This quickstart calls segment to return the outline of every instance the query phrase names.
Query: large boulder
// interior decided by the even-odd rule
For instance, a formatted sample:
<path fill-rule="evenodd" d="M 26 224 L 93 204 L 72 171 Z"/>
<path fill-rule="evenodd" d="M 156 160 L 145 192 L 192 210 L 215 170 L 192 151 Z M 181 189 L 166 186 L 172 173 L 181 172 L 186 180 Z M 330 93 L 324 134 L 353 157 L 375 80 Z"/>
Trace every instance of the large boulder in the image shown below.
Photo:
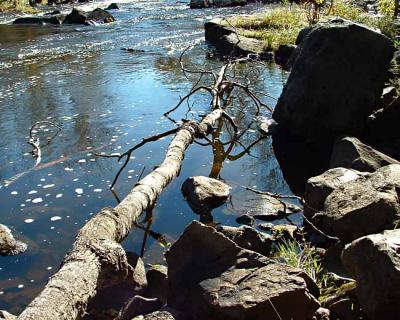
<path fill-rule="evenodd" d="M 394 50 L 393 44 L 387 37 L 365 26 L 341 19 L 337 19 L 329 23 L 312 28 L 301 44 L 301 49 L 288 80 L 273 113 L 273 118 L 281 125 L 295 133 L 317 140 L 326 137 L 332 138 L 340 134 L 358 134 L 363 132 L 368 117 L 372 112 L 379 101 L 385 81 L 388 75 L 388 70 Z"/>
<path fill-rule="evenodd" d="M 334 145 L 330 162 L 331 168 L 341 167 L 346 168 L 351 168 L 360 171 L 369 172 L 373 172 L 382 167 L 391 164 L 400 164 L 398 161 L 374 149 L 370 146 L 363 143 L 358 139 L 354 137 L 344 137 L 337 140 Z"/>
<path fill-rule="evenodd" d="M 0 224 L 0 255 L 3 256 L 15 255 L 23 252 L 27 249 L 27 245 L 24 243 L 15 239 L 11 232 L 11 230 L 6 226 L 2 224 Z"/>
<path fill-rule="evenodd" d="M 350 181 L 355 180 L 365 175 L 365 174 L 359 172 L 351 169 L 341 168 L 335 168 L 329 170 L 318 176 L 313 177 L 308 180 L 306 186 L 304 197 L 305 203 L 304 209 L 304 213 L 307 217 L 311 218 L 314 214 L 324 209 L 324 204 L 326 199 L 332 192 L 345 183 Z"/>
<path fill-rule="evenodd" d="M 332 235 L 336 235 L 344 243 L 348 243 L 360 237 L 370 234 L 381 232 L 386 229 L 390 229 L 394 227 L 400 218 L 400 204 L 399 200 L 400 182 L 400 165 L 392 164 L 379 169 L 376 172 L 364 177 L 345 183 L 331 193 L 326 199 L 324 205 L 324 211 L 319 214 L 314 215 L 317 224 L 320 225 L 321 229 Z"/>
<path fill-rule="evenodd" d="M 357 294 L 359 302 L 370 319 L 375 320 L 381 319 L 390 320 L 399 319 L 400 283 L 400 229 L 383 231 L 383 233 L 366 236 L 356 240 L 344 248 L 342 255 L 343 263 L 354 276 L 357 282 Z"/>
<path fill-rule="evenodd" d="M 265 319 L 267 314 L 269 319 L 311 319 L 320 304 L 312 294 L 318 296 L 318 289 L 311 279 L 302 271 L 274 261 L 257 253 L 240 248 L 235 243 L 213 228 L 194 221 L 186 229 L 179 239 L 174 243 L 166 254 L 171 294 L 168 300 L 169 305 L 178 309 L 183 307 L 185 312 L 194 319 L 253 319 L 258 320 Z"/>
<path fill-rule="evenodd" d="M 221 205 L 228 199 L 230 192 L 230 187 L 223 182 L 216 179 L 210 178 L 203 176 L 194 176 L 186 179 L 182 186 L 182 192 L 184 196 L 193 210 L 194 211 L 199 214 L 207 214 L 211 212 L 211 210 Z"/>

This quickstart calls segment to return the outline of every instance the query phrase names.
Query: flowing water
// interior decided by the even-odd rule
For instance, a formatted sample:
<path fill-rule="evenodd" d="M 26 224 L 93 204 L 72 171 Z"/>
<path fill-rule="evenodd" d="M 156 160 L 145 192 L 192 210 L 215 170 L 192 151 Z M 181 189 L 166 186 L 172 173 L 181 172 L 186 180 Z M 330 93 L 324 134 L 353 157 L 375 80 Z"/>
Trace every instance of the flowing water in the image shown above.
<path fill-rule="evenodd" d="M 0 257 L 0 308 L 17 313 L 38 293 L 48 279 L 58 268 L 80 227 L 104 206 L 116 206 L 117 200 L 108 187 L 120 165 L 114 159 L 97 157 L 96 153 L 119 153 L 138 142 L 141 138 L 173 128 L 174 124 L 163 116 L 191 87 L 195 80 L 185 78 L 177 65 L 179 54 L 189 45 L 195 45 L 186 55 L 184 61 L 194 66 L 218 68 L 222 63 L 208 59 L 210 50 L 204 40 L 203 22 L 213 17 L 261 10 L 260 4 L 241 8 L 190 10 L 185 2 L 154 0 L 138 0 L 119 4 L 121 9 L 113 12 L 117 22 L 100 26 L 26 26 L 0 25 L 0 222 L 11 227 L 15 235 L 28 243 L 28 250 L 23 254 L 11 257 Z M 241 189 L 240 184 L 274 192 L 289 193 L 268 137 L 251 148 L 251 155 L 232 157 L 244 150 L 240 144 L 235 144 L 228 157 L 224 155 L 227 145 L 202 146 L 195 144 L 189 147 L 180 176 L 171 183 L 160 197 L 154 209 L 150 236 L 144 237 L 144 231 L 137 227 L 124 242 L 125 249 L 139 253 L 144 249 L 145 263 L 162 263 L 166 243 L 174 241 L 190 221 L 199 217 L 191 211 L 180 192 L 180 186 L 187 177 L 194 175 L 219 176 L 233 186 L 232 198 L 227 204 L 213 211 L 214 221 L 234 225 L 236 216 L 252 209 L 248 202 L 258 197 Z M 117 184 L 117 197 L 124 198 L 142 173 L 146 174 L 162 161 L 170 137 L 147 145 L 136 152 Z M 264 80 L 259 90 L 278 98 L 287 74 L 273 64 L 258 67 Z M 178 120 L 187 116 L 196 119 L 209 110 L 209 98 L 201 93 L 190 101 L 195 102 L 190 113 L 185 104 L 173 116 Z M 47 145 L 47 139 L 56 133 L 56 127 L 44 122 L 34 128 L 32 134 L 40 138 L 42 155 L 41 163 L 33 169 L 36 159 L 31 153 L 33 147 L 28 144 L 30 126 L 39 121 L 50 121 L 61 125 L 61 131 Z M 242 139 L 242 145 L 248 145 L 258 133 L 253 127 Z M 228 128 L 222 127 L 220 134 L 223 142 L 230 140 Z M 263 97 L 268 104 L 273 105 L 275 100 Z M 122 51 L 122 46 L 132 48 L 132 52 Z M 4 23 L 12 17 L 1 16 Z M 105 7 L 105 3 L 91 5 Z M 270 115 L 263 109 L 265 118 Z"/>

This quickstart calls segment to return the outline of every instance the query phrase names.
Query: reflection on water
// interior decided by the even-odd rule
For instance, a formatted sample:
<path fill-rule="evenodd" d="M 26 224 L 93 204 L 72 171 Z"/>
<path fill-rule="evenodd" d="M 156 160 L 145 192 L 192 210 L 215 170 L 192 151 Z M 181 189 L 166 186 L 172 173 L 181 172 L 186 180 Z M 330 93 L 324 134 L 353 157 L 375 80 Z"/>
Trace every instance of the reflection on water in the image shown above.
<path fill-rule="evenodd" d="M 258 10 L 259 7 L 201 10 L 190 11 L 186 4 L 160 0 L 141 0 L 121 4 L 121 10 L 113 12 L 118 22 L 109 25 L 94 27 L 77 26 L 43 27 L 0 25 L 0 222 L 10 226 L 19 237 L 30 245 L 26 253 L 13 257 L 0 257 L 0 308 L 17 313 L 38 293 L 45 282 L 58 268 L 64 255 L 70 247 L 77 231 L 93 214 L 103 207 L 116 205 L 118 199 L 107 189 L 120 165 L 113 160 L 95 157 L 96 152 L 121 152 L 147 136 L 173 128 L 173 124 L 162 115 L 190 90 L 196 79 L 186 79 L 177 67 L 177 60 L 181 51 L 189 45 L 198 44 L 185 56 L 185 64 L 219 68 L 219 62 L 205 59 L 207 47 L 203 40 L 203 21 L 218 15 Z M 234 158 L 229 157 L 240 154 L 259 135 L 254 127 L 237 141 L 232 144 L 232 131 L 221 122 L 210 146 L 193 145 L 188 149 L 181 173 L 162 194 L 149 219 L 136 228 L 124 243 L 125 248 L 138 253 L 142 251 L 144 229 L 150 228 L 151 232 L 145 242 L 144 258 L 147 263 L 162 262 L 166 243 L 174 241 L 187 224 L 198 217 L 192 212 L 180 193 L 180 185 L 190 175 L 218 176 L 233 184 L 232 200 L 235 210 L 223 206 L 213 211 L 215 221 L 234 225 L 236 216 L 243 206 L 244 190 L 234 186 L 241 184 L 275 192 L 290 193 L 273 153 L 270 139 L 264 139 L 252 147 L 250 152 Z M 170 137 L 142 147 L 134 156 L 119 180 L 116 191 L 122 199 L 136 182 L 144 169 L 144 175 L 162 161 Z M 29 129 L 36 122 L 45 120 L 61 124 L 63 130 L 46 146 L 42 146 L 42 163 L 32 170 L 36 160 L 31 154 L 32 148 L 28 143 Z M 287 75 L 274 65 L 261 67 L 263 81 L 259 88 L 275 97 L 279 95 Z M 198 119 L 209 107 L 208 96 L 199 93 L 191 102 L 196 102 L 189 114 L 185 106 L 172 115 L 178 120 L 187 116 Z M 245 113 L 235 100 L 231 112 L 240 126 L 244 127 L 253 113 Z M 45 143 L 48 132 L 44 127 L 38 133 Z M 138 49 L 134 52 L 121 51 L 122 47 Z M 272 105 L 275 101 L 266 99 Z"/>

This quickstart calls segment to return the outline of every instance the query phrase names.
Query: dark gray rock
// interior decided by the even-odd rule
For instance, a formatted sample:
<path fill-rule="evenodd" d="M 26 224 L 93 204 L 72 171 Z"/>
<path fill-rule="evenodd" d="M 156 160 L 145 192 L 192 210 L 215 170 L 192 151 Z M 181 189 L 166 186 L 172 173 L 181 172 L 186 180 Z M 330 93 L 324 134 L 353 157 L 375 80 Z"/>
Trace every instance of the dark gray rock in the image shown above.
<path fill-rule="evenodd" d="M 190 8 L 193 9 L 197 9 L 206 8 L 211 6 L 211 4 L 209 0 L 191 0 L 190 3 Z"/>
<path fill-rule="evenodd" d="M 186 179 L 182 186 L 182 192 L 184 196 L 193 210 L 194 211 L 199 214 L 207 214 L 211 212 L 211 210 L 223 204 L 228 199 L 230 192 L 230 187 L 226 184 L 221 181 L 215 179 L 202 176 L 194 176 Z"/>
<path fill-rule="evenodd" d="M 276 63 L 285 67 L 289 60 L 291 56 L 297 47 L 298 46 L 294 45 L 287 44 L 285 45 L 280 45 L 278 49 L 275 52 L 275 61 Z"/>
<path fill-rule="evenodd" d="M 273 113 L 273 118 L 286 129 L 314 140 L 332 138 L 340 134 L 359 134 L 364 131 L 367 119 L 379 102 L 383 87 L 388 75 L 388 69 L 394 50 L 392 42 L 386 37 L 362 25 L 340 19 L 333 22 L 315 27 L 304 40 L 300 53 L 296 60 L 288 80 Z M 378 48 L 377 50 L 365 50 L 371 47 Z"/>
<path fill-rule="evenodd" d="M 354 276 L 357 282 L 357 296 L 360 303 L 368 317 L 373 320 L 383 319 L 388 320 L 394 320 L 399 318 L 399 308 L 398 303 L 400 300 L 400 229 L 383 231 L 383 233 L 371 235 L 358 239 L 347 245 L 343 251 L 342 258 L 343 262 L 348 269 Z"/>
<path fill-rule="evenodd" d="M 167 275 L 168 271 L 166 266 L 160 265 L 152 265 L 146 274 L 148 285 L 145 294 L 146 297 L 157 298 L 165 304 L 167 302 L 168 286 L 168 280 Z"/>
<path fill-rule="evenodd" d="M 304 213 L 307 217 L 311 218 L 316 213 L 324 209 L 324 204 L 326 199 L 332 192 L 345 183 L 355 180 L 366 175 L 355 170 L 343 168 L 335 168 L 329 170 L 318 176 L 312 177 L 307 181 L 305 193 L 304 198 L 306 204 L 304 209 Z"/>
<path fill-rule="evenodd" d="M 219 53 L 225 56 L 236 57 L 241 57 L 256 56 L 262 60 L 269 60 L 273 58 L 273 54 L 265 50 L 265 46 L 263 42 L 259 40 L 245 37 L 237 35 L 234 28 L 227 26 L 223 19 L 216 18 L 205 23 L 205 39 L 215 47 Z"/>
<path fill-rule="evenodd" d="M 247 214 L 243 214 L 236 218 L 236 222 L 239 224 L 241 224 L 249 226 L 253 226 L 255 223 L 255 219 L 254 217 Z"/>
<path fill-rule="evenodd" d="M 273 239 L 270 235 L 262 233 L 251 227 L 247 226 L 236 227 L 224 226 L 220 226 L 216 228 L 216 229 L 230 239 L 236 243 L 239 247 L 253 251 L 261 254 L 266 256 L 270 256 L 271 248 L 273 243 Z"/>
<path fill-rule="evenodd" d="M 121 320 L 130 320 L 135 317 L 139 315 L 148 314 L 156 311 L 160 309 L 164 305 L 159 299 L 155 298 L 147 298 L 137 295 L 132 298 L 122 310 L 120 315 L 118 319 Z"/>
<path fill-rule="evenodd" d="M 300 30 L 300 31 L 296 39 L 295 43 L 296 45 L 300 45 L 307 36 L 316 26 L 309 26 Z"/>
<path fill-rule="evenodd" d="M 116 3 L 112 3 L 104 10 L 118 10 L 119 8 L 118 4 Z"/>
<path fill-rule="evenodd" d="M 178 309 L 183 308 L 188 315 L 195 319 L 230 319 L 234 320 L 251 319 L 258 320 L 265 319 L 266 314 L 270 320 L 281 319 L 306 319 L 311 318 L 319 307 L 319 303 L 312 294 L 318 296 L 318 289 L 309 277 L 302 271 L 276 262 L 252 251 L 243 249 L 215 229 L 193 221 L 166 254 L 171 294 L 168 300 L 169 305 Z"/>
<path fill-rule="evenodd" d="M 13 24 L 22 25 L 26 25 L 24 24 L 31 25 L 40 25 L 49 24 L 60 25 L 63 23 L 66 16 L 62 14 L 58 14 L 58 15 L 51 16 L 35 17 L 26 17 L 18 18 L 14 20 Z"/>
<path fill-rule="evenodd" d="M 67 15 L 64 21 L 64 23 L 69 24 L 85 24 L 87 19 L 87 13 L 83 11 L 73 8 L 71 12 Z"/>
<path fill-rule="evenodd" d="M 115 18 L 108 12 L 102 9 L 98 8 L 97 8 L 91 12 L 87 15 L 87 19 L 86 23 L 88 23 L 89 20 L 98 24 L 106 23 L 110 23 L 115 22 Z"/>
<path fill-rule="evenodd" d="M 363 172 L 373 172 L 382 167 L 391 164 L 400 164 L 398 161 L 374 149 L 370 146 L 363 143 L 358 139 L 354 137 L 345 137 L 337 139 L 334 145 L 330 162 L 331 168 L 341 167 L 346 168 L 351 168 Z"/>
<path fill-rule="evenodd" d="M 376 172 L 364 177 L 345 183 L 331 193 L 324 202 L 324 211 L 319 214 L 314 215 L 315 221 L 326 233 L 337 236 L 345 244 L 365 235 L 381 232 L 386 229 L 393 229 L 400 217 L 400 205 L 399 201 L 400 181 L 400 165 L 392 164 L 379 169 Z"/>
<path fill-rule="evenodd" d="M 2 224 L 0 224 L 0 255 L 3 256 L 9 256 L 18 254 L 24 252 L 27 248 L 27 244 L 24 243 L 15 239 L 11 232 L 11 230 L 6 226 Z"/>
<path fill-rule="evenodd" d="M 95 24 L 110 23 L 115 21 L 115 18 L 108 12 L 102 9 L 98 8 L 90 12 L 86 12 L 73 8 L 71 12 L 65 18 L 64 23 L 69 24 Z"/>
<path fill-rule="evenodd" d="M 362 311 L 357 299 L 354 282 L 340 288 L 337 293 L 334 293 L 326 298 L 321 304 L 330 311 L 331 317 L 330 319 L 350 320 L 367 319 L 366 315 Z"/>

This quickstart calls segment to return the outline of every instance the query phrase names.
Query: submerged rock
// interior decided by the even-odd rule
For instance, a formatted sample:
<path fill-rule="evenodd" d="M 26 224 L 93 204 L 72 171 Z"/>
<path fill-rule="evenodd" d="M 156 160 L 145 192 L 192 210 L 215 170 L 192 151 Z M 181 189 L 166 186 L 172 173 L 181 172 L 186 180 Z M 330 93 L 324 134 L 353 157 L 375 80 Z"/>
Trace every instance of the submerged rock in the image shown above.
<path fill-rule="evenodd" d="M 228 199 L 230 192 L 230 187 L 226 184 L 221 181 L 215 179 L 202 176 L 195 176 L 189 178 L 183 183 L 182 188 L 182 192 L 184 196 L 188 202 L 193 211 L 199 214 L 207 214 L 211 212 L 211 210 L 221 205 Z"/>
<path fill-rule="evenodd" d="M 268 315 L 268 319 L 311 319 L 320 304 L 312 294 L 318 296 L 318 289 L 309 277 L 302 271 L 276 262 L 266 257 L 251 251 L 243 249 L 215 229 L 193 221 L 166 254 L 168 266 L 168 276 L 172 293 L 168 300 L 169 305 L 176 308 L 184 308 L 185 312 L 193 319 L 230 319 L 234 320 L 245 319 L 262 320 Z"/>
<path fill-rule="evenodd" d="M 327 233 L 331 235 L 335 235 L 345 244 L 365 235 L 381 232 L 386 229 L 393 229 L 400 217 L 400 205 L 399 201 L 400 179 L 400 165 L 392 164 L 379 169 L 376 172 L 364 177 L 347 182 L 336 189 L 328 196 L 324 204 L 324 211 L 319 214 L 314 216 L 318 225 Z"/>
<path fill-rule="evenodd" d="M 301 44 L 301 49 L 288 80 L 275 108 L 273 114 L 274 119 L 288 130 L 315 140 L 321 139 L 325 137 L 332 138 L 340 134 L 360 134 L 365 128 L 367 119 L 379 102 L 380 97 L 383 87 L 388 75 L 388 70 L 394 51 L 393 43 L 385 36 L 365 26 L 341 19 L 337 19 L 329 23 L 315 27 L 305 38 Z M 377 50 L 365 50 L 372 47 Z"/>
<path fill-rule="evenodd" d="M 368 317 L 374 320 L 382 319 L 389 320 L 394 320 L 399 318 L 400 284 L 400 229 L 383 231 L 383 233 L 366 236 L 356 240 L 345 247 L 342 256 L 343 263 L 354 276 L 357 282 L 357 288 L 356 288 L 358 299 Z"/>
<path fill-rule="evenodd" d="M 11 232 L 11 230 L 6 226 L 2 224 L 0 224 L 0 255 L 2 256 L 6 256 L 15 255 L 24 252 L 27 248 L 27 244 L 24 243 L 15 239 Z"/>
<path fill-rule="evenodd" d="M 358 139 L 354 137 L 344 137 L 337 140 L 334 145 L 330 162 L 331 168 L 341 167 L 346 168 L 351 168 L 360 171 L 373 172 L 382 167 L 391 164 L 400 164 L 398 161 L 376 150 L 370 146 L 363 143 Z"/>

